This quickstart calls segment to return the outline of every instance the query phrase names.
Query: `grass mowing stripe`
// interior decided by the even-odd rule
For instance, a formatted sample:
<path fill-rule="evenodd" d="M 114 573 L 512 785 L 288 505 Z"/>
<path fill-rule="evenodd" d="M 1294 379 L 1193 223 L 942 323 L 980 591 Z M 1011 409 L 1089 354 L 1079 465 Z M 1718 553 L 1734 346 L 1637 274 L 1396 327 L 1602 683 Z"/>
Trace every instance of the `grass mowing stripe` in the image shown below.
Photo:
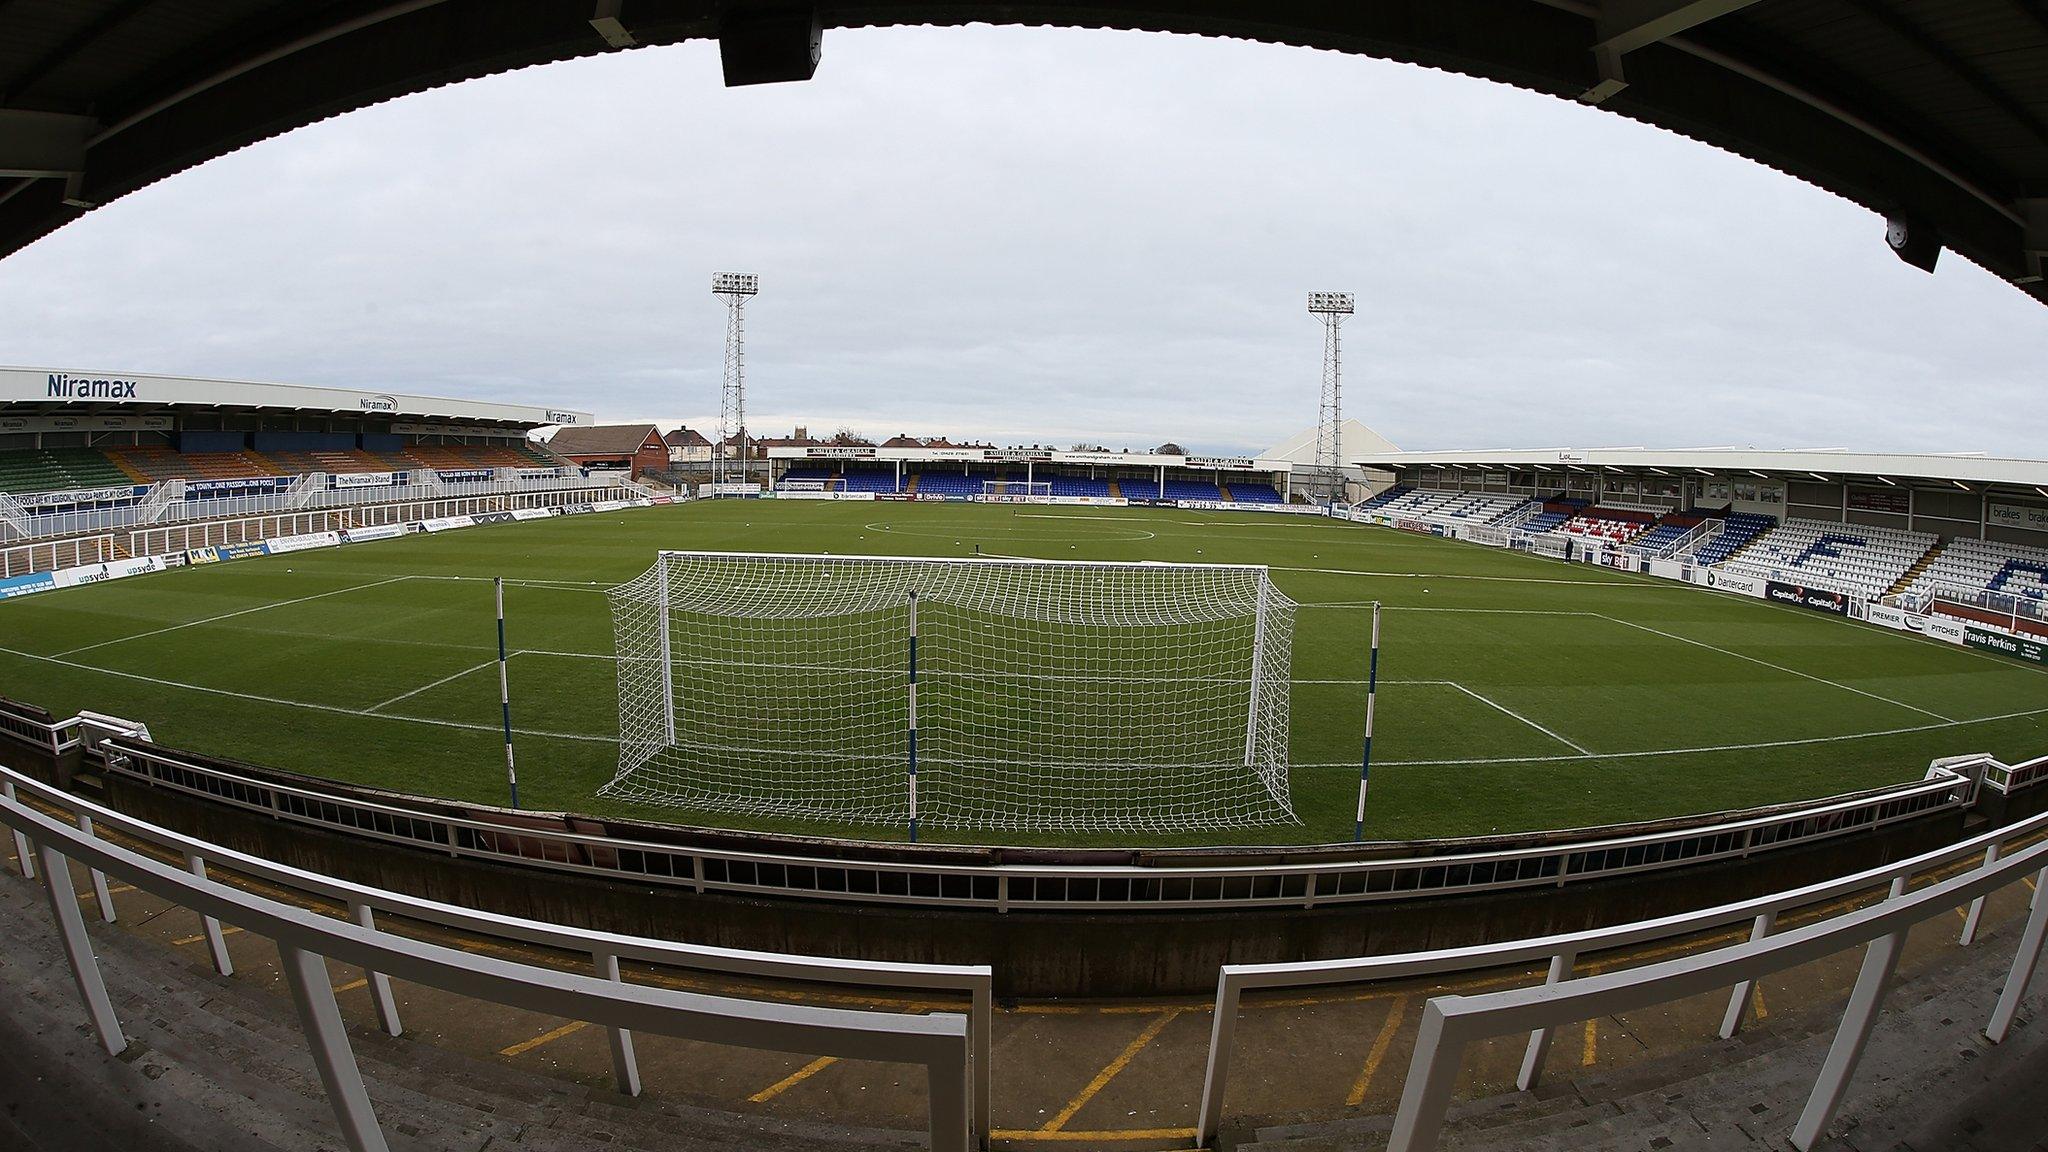
<path fill-rule="evenodd" d="M 1827 685 L 1927 715 L 1951 724 L 1959 722 L 1954 719 L 1921 707 L 1780 665 L 1749 655 L 1631 621 L 1602 614 L 1602 618 L 1611 622 L 1720 653 L 1815 682 Z"/>
<path fill-rule="evenodd" d="M 399 575 L 365 584 L 338 589 L 289 600 L 271 602 L 223 614 L 82 646 L 59 652 L 57 656 L 68 656 L 117 644 L 146 638 L 268 610 L 378 587 L 416 578 L 410 575 Z"/>

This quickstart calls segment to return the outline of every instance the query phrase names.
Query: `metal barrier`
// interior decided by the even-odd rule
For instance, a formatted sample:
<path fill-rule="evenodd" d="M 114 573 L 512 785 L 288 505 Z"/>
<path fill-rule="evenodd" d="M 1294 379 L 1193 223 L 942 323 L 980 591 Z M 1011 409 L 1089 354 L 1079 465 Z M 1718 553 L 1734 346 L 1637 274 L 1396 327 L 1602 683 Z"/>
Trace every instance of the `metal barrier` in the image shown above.
<path fill-rule="evenodd" d="M 1419 896 L 1548 887 L 1734 858 L 1878 828 L 1971 804 L 1975 781 L 1939 768 L 1926 779 L 1877 792 L 1741 819 L 1624 837 L 1455 855 L 1279 864 L 1185 866 L 1168 864 L 1056 865 L 872 860 L 743 851 L 633 840 L 493 823 L 308 787 L 261 780 L 183 758 L 175 752 L 115 737 L 104 746 L 109 771 L 157 786 L 301 823 L 456 856 L 707 891 L 844 901 L 1017 911 L 1030 910 L 1300 907 L 1413 898 Z"/>
<path fill-rule="evenodd" d="M 0 548 L 0 579 L 62 568 L 109 562 L 116 558 L 114 539 L 109 533 L 93 536 L 37 543 L 14 545 Z"/>
<path fill-rule="evenodd" d="M 99 969 L 70 878 L 69 860 L 93 869 L 96 895 L 109 910 L 105 874 L 201 914 L 217 966 L 227 965 L 218 924 L 225 921 L 274 940 L 312 1054 L 344 1137 L 354 1152 L 383 1152 L 385 1147 L 327 976 L 327 958 L 358 966 L 377 977 L 380 1024 L 396 1033 L 387 980 L 397 977 L 465 996 L 605 1026 L 613 1037 L 613 1056 L 621 1090 L 639 1091 L 630 1039 L 632 1030 L 767 1050 L 922 1065 L 930 1094 L 930 1142 L 935 1152 L 964 1152 L 970 1138 L 973 1052 L 968 1019 L 956 1013 L 912 1015 L 753 1001 L 623 983 L 617 965 L 622 957 L 797 979 L 846 978 L 853 964 L 831 960 L 733 952 L 580 931 L 437 905 L 289 869 L 137 821 L 59 793 L 61 803 L 80 806 L 78 827 L 67 826 L 8 795 L 0 796 L 0 818 L 38 861 L 59 934 L 93 1026 L 108 1054 L 118 1056 L 128 1046 Z M 379 931 L 367 910 L 379 907 L 445 922 L 459 916 L 458 926 L 593 953 L 599 974 L 589 976 L 453 949 Z M 208 860 L 347 901 L 353 920 L 340 921 L 228 886 L 205 875 Z M 147 840 L 183 853 L 188 865 L 177 867 L 96 838 L 93 818 L 147 832 Z M 0 782 L 47 799 L 49 790 L 18 774 L 0 768 Z"/>
<path fill-rule="evenodd" d="M 76 717 L 65 720 L 45 720 L 15 712 L 8 708 L 0 707 L 0 736 L 8 737 L 53 756 L 61 755 L 77 747 L 80 741 L 80 719 Z"/>
<path fill-rule="evenodd" d="M 2048 756 L 2042 756 L 2010 766 L 1991 760 L 1983 767 L 1983 785 L 2002 794 L 2010 794 L 2048 781 Z"/>
<path fill-rule="evenodd" d="M 2048 841 L 1910 894 L 1773 936 L 1690 957 L 1543 986 L 1467 996 L 1442 996 L 1427 1001 L 1387 1152 L 1428 1152 L 1436 1146 L 1467 1043 L 1528 1028 L 1537 1030 L 1662 1004 L 1783 971 L 1861 945 L 1868 945 L 1839 1028 L 1790 1141 L 1803 1152 L 1812 1148 L 1842 1103 L 1882 1006 L 1910 928 L 2038 873 L 2037 883 L 2048 883 Z M 1984 1035 L 1993 1043 L 2003 1042 L 2040 958 L 2048 917 L 2048 901 L 2036 898 Z"/>
<path fill-rule="evenodd" d="M 129 552 L 135 556 L 157 555 L 310 533 L 411 522 L 523 507 L 548 507 L 591 502 L 615 497 L 623 491 L 615 486 L 584 486 L 484 496 L 452 496 L 395 503 L 369 504 L 229 519 L 201 520 L 138 530 L 129 534 Z"/>
<path fill-rule="evenodd" d="M 1225 966 L 1220 970 L 1210 1046 L 1197 1124 L 1198 1144 L 1216 1133 L 1220 1126 L 1242 993 L 1251 989 L 1286 989 L 1457 974 L 1543 960 L 1549 967 L 1543 985 L 1519 991 L 1540 998 L 1561 986 L 1577 986 L 1572 973 L 1581 955 L 1678 938 L 1747 921 L 1752 927 L 1748 947 L 1770 938 L 1779 917 L 1787 912 L 1888 884 L 1896 898 L 1914 875 L 1982 855 L 1982 869 L 1995 865 L 2009 841 L 2048 833 L 2048 813 L 1932 851 L 1850 875 L 1723 906 L 1594 930 L 1437 951 L 1311 962 Z M 1548 1051 L 1554 1026 L 1587 1018 L 1567 1016 L 1533 1026 L 1516 1083 L 1525 1092 L 1535 1085 Z M 1734 985 L 1719 1033 L 1725 1039 L 1739 1030 L 1750 1000 L 1750 977 L 1688 989 L 1682 996 Z M 1964 945 L 1974 942 L 1984 903 L 1980 895 L 1971 904 L 1959 942 Z M 1503 1028 L 1477 1035 L 1498 1035 L 1510 1029 Z M 1591 1015 L 1609 1014 L 1604 1007 Z"/>

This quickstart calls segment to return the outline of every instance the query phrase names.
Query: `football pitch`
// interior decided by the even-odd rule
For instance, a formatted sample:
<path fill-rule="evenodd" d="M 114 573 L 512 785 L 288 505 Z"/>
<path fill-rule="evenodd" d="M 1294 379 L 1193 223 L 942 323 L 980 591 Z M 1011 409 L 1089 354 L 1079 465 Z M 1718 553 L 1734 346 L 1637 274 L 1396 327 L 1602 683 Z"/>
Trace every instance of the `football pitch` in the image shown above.
<path fill-rule="evenodd" d="M 662 548 L 910 555 L 1260 563 L 1299 605 L 1292 653 L 1291 786 L 1300 823 L 1192 836 L 1062 836 L 1072 843 L 1309 843 L 1350 839 L 1363 722 L 1369 603 L 1385 605 L 1368 839 L 1416 838 L 1587 826 L 1806 799 L 1921 777 L 1931 757 L 1983 751 L 2011 762 L 2048 751 L 2048 671 L 1972 650 L 1691 586 L 1421 536 L 1312 518 L 1170 510 L 845 502 L 723 501 L 509 524 L 190 568 L 0 603 L 0 694 L 67 715 L 87 708 L 145 721 L 162 743 L 385 789 L 504 804 L 492 577 L 505 577 L 513 713 L 524 807 L 891 840 L 904 830 L 651 808 L 598 797 L 616 767 L 617 699 L 607 588 L 641 574 Z M 924 839 L 1035 843 L 1049 837 L 925 828 Z"/>

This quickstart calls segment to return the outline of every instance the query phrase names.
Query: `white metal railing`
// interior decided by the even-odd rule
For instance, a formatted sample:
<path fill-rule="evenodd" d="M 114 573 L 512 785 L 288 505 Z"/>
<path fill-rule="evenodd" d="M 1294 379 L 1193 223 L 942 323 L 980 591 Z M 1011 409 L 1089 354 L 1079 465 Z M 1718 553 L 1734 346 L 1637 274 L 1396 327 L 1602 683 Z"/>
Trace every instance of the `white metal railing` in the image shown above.
<path fill-rule="evenodd" d="M 1881 1010 L 1910 928 L 1965 905 L 1979 906 L 1988 895 L 2038 873 L 2037 884 L 2048 884 L 2048 842 L 2041 842 L 1910 894 L 1898 892 L 1880 903 L 1771 936 L 1661 963 L 1526 988 L 1467 996 L 1440 996 L 1426 1002 L 1387 1152 L 1429 1152 L 1436 1146 L 1468 1043 L 1526 1029 L 1538 1030 L 1654 1006 L 1758 979 L 1862 945 L 1864 958 L 1833 1042 L 1789 1141 L 1803 1152 L 1812 1148 L 1840 1108 Z M 2005 1039 L 2039 960 L 2048 923 L 2048 900 L 2036 898 L 1984 1034 L 1997 1044 Z"/>
<path fill-rule="evenodd" d="M 2048 812 L 2023 821 L 1902 860 L 1841 877 L 1716 907 L 1593 930 L 1434 951 L 1320 961 L 1223 966 L 1219 975 L 1211 1039 L 1198 1118 L 1198 1143 L 1215 1133 L 1221 1124 L 1241 997 L 1249 989 L 1287 989 L 1424 977 L 1439 977 L 1538 961 L 1548 962 L 1545 988 L 1568 980 L 1582 955 L 1679 938 L 1744 922 L 1751 924 L 1751 941 L 1768 938 L 1783 914 L 1882 885 L 1901 891 L 1910 877 L 1981 855 L 1987 864 L 1997 860 L 2008 841 L 2048 833 Z M 1552 1039 L 1548 1025 L 1532 1030 L 1517 1082 L 1525 1092 L 1535 1085 Z M 1748 983 L 1735 985 L 1719 1033 L 1725 1039 L 1739 1030 L 1751 995 Z M 1973 942 L 1983 904 L 1973 903 L 1960 942 Z"/>
<path fill-rule="evenodd" d="M 8 493 L 0 492 L 0 540 L 24 538 L 30 535 L 30 529 L 25 508 L 18 499 Z"/>
<path fill-rule="evenodd" d="M 78 717 L 62 720 L 42 720 L 35 716 L 23 714 L 5 706 L 0 706 L 0 734 L 53 756 L 61 755 L 79 746 L 81 721 Z"/>
<path fill-rule="evenodd" d="M 1923 603 L 1947 603 L 1960 606 L 1977 608 L 2008 617 L 2008 626 L 2017 632 L 2020 619 L 2048 624 L 2048 601 L 1992 591 L 1987 588 L 1969 588 L 1950 585 L 1936 585 L 1922 589 L 1908 589 L 1909 593 L 1918 592 L 1925 597 Z"/>
<path fill-rule="evenodd" d="M 181 852 L 190 863 L 178 867 L 100 839 L 90 826 L 95 813 L 81 812 L 75 827 L 25 805 L 13 795 L 0 795 L 0 818 L 25 845 L 23 868 L 40 870 L 56 925 L 91 1022 L 106 1052 L 119 1056 L 128 1045 L 87 935 L 68 864 L 75 860 L 95 873 L 95 894 L 105 901 L 107 875 L 198 913 L 207 923 L 217 963 L 226 957 L 217 935 L 222 921 L 273 940 L 314 1060 L 345 1141 L 354 1152 L 384 1152 L 386 1144 L 344 1029 L 326 964 L 330 958 L 388 979 L 396 977 L 460 995 L 604 1026 L 615 1038 L 642 1031 L 713 1043 L 797 1053 L 920 1065 L 926 1073 L 930 1105 L 929 1138 L 933 1152 L 964 1152 L 970 1140 L 972 1051 L 967 1018 L 954 1012 L 916 1015 L 749 1000 L 625 983 L 616 966 L 625 949 L 671 950 L 681 960 L 686 946 L 585 933 L 539 922 L 492 917 L 494 930 L 567 940 L 597 957 L 599 974 L 587 975 L 455 949 L 380 931 L 370 916 L 338 920 L 233 887 L 205 875 L 206 863 L 235 857 L 221 847 L 152 826 L 152 840 Z M 350 885 L 336 888 L 356 906 L 407 907 L 408 897 Z M 764 968 L 780 960 L 810 971 L 829 961 L 760 955 Z M 8 772 L 0 780 L 19 789 L 27 778 Z M 243 856 L 233 866 L 266 864 Z M 324 879 L 303 872 L 297 879 L 309 883 Z"/>
<path fill-rule="evenodd" d="M 328 474 L 323 471 L 306 473 L 295 478 L 285 490 L 285 497 L 288 508 L 301 509 L 311 506 L 316 496 L 327 489 Z"/>
<path fill-rule="evenodd" d="M 16 545 L 0 548 L 0 579 L 50 570 L 109 562 L 116 557 L 112 534 L 90 536 Z"/>
<path fill-rule="evenodd" d="M 153 555 L 256 541 L 290 535 L 411 522 L 520 507 L 547 507 L 588 502 L 618 493 L 612 486 L 519 492 L 500 496 L 449 497 L 389 504 L 366 504 L 349 507 L 171 525 L 130 532 L 128 547 L 132 555 Z"/>
<path fill-rule="evenodd" d="M 1994 761 L 1984 766 L 1983 781 L 1985 786 L 2003 794 L 2010 794 L 2048 781 L 2048 756 L 2042 756 L 2010 766 Z"/>
<path fill-rule="evenodd" d="M 1868 830 L 1970 805 L 1976 783 L 1953 771 L 1885 790 L 1761 815 L 1629 836 L 1439 856 L 1360 859 L 1348 852 L 1338 860 L 1306 863 L 1178 866 L 1167 853 L 1155 863 L 1083 865 L 870 859 L 732 850 L 681 843 L 650 842 L 498 823 L 311 787 L 261 780 L 192 760 L 174 751 L 117 739 L 107 745 L 109 770 L 158 786 L 291 821 L 457 856 L 690 889 L 853 902 L 1018 910 L 1303 907 L 1562 885 L 1749 855 Z"/>
<path fill-rule="evenodd" d="M 156 484 L 134 505 L 135 523 L 149 524 L 158 522 L 169 516 L 173 510 L 181 505 L 187 492 L 187 482 L 182 479 L 171 479 Z"/>
<path fill-rule="evenodd" d="M 1673 559 L 1681 554 L 1694 551 L 1707 540 L 1723 531 L 1725 526 L 1719 518 L 1708 518 L 1695 525 L 1683 535 L 1653 553 L 1639 548 L 1628 548 L 1650 559 Z"/>

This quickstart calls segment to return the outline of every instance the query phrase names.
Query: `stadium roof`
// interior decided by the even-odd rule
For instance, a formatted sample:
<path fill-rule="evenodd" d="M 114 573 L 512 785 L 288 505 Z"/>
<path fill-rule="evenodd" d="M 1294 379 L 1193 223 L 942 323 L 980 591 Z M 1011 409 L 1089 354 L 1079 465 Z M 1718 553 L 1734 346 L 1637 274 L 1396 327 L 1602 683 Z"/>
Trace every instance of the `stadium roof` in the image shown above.
<path fill-rule="evenodd" d="M 1377 432 L 1356 419 L 1346 419 L 1339 426 L 1339 460 L 1354 460 L 1364 456 L 1401 451 Z M 1315 464 L 1318 426 L 1310 426 L 1260 454 L 1262 458 L 1289 460 L 1309 467 Z"/>
<path fill-rule="evenodd" d="M 2048 5 L 2041 0 L 1400 0 L 1337 4 L 1240 0 L 1035 0 L 882 0 L 851 7 L 782 0 L 188 0 L 7 0 L 0 8 L 0 254 L 11 253 L 87 210 L 223 153 L 348 110 L 463 79 L 619 48 L 718 37 L 729 84 L 807 78 L 815 67 L 813 32 L 822 27 L 987 23 L 1107 27 L 1251 38 L 1419 63 L 1591 103 L 1746 156 L 1904 222 L 1902 255 L 1929 267 L 1938 242 L 2048 301 L 2038 267 L 2048 239 Z"/>
<path fill-rule="evenodd" d="M 1385 470 L 1424 467 L 1495 471 L 1524 470 L 1562 474 L 1573 471 L 1599 471 L 1635 474 L 1700 475 L 1778 479 L 1953 485 L 1970 488 L 1993 486 L 2029 489 L 2048 497 L 2048 460 L 1997 458 L 1974 454 L 1934 455 L 1861 453 L 1838 450 L 1766 450 L 1735 448 L 1650 449 L 1631 447 L 1370 453 L 1354 461 L 1362 466 Z"/>
<path fill-rule="evenodd" d="M 0 367 L 0 408 L 11 417 L 57 417 L 102 414 L 138 415 L 196 409 L 233 409 L 288 413 L 343 413 L 404 421 L 410 418 L 485 423 L 523 429 L 551 425 L 589 424 L 588 412 L 549 407 L 451 399 L 392 391 L 377 391 L 258 382 L 52 368 Z"/>

